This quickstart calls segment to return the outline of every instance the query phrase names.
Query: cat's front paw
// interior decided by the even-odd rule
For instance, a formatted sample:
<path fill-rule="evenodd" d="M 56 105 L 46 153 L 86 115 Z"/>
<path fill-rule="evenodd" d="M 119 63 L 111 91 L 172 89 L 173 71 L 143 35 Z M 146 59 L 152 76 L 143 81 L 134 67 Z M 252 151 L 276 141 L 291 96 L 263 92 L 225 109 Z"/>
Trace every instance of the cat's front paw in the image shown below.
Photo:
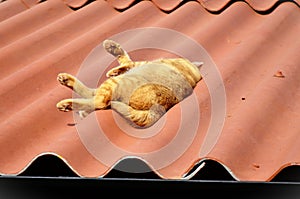
<path fill-rule="evenodd" d="M 59 75 L 58 73 L 57 79 L 59 82 L 61 84 L 70 88 L 73 88 L 75 80 L 75 78 L 71 75 L 67 73 L 60 73 Z"/>
<path fill-rule="evenodd" d="M 117 57 L 125 54 L 124 50 L 123 50 L 119 44 L 114 41 L 110 40 L 105 40 L 103 43 L 103 45 L 106 51 L 113 55 L 113 56 Z"/>
<path fill-rule="evenodd" d="M 56 104 L 57 109 L 64 112 L 72 111 L 73 109 L 72 105 L 72 101 L 70 100 L 64 100 L 60 101 L 60 102 Z"/>

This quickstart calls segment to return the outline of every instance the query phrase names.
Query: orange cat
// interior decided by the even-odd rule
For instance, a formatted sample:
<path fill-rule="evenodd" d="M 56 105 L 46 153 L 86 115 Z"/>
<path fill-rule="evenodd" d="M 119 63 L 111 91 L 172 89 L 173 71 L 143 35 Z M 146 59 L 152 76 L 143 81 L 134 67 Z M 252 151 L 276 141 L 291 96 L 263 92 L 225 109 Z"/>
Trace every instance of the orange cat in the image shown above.
<path fill-rule="evenodd" d="M 102 83 L 97 89 L 89 88 L 75 77 L 66 73 L 62 73 L 58 74 L 57 80 L 63 85 L 72 89 L 83 98 L 71 99 L 67 99 L 60 101 L 57 105 L 58 110 L 66 112 L 69 111 L 77 111 L 82 119 L 92 112 L 98 110 L 112 109 L 118 113 L 132 125 L 137 128 L 144 128 L 149 127 L 159 120 L 169 109 L 191 94 L 198 81 L 202 79 L 199 69 L 203 62 L 190 62 L 189 60 L 182 58 L 162 59 L 150 61 L 142 61 L 136 62 L 132 61 L 126 51 L 117 43 L 111 40 L 104 40 L 103 45 L 106 51 L 116 57 L 120 65 L 107 72 L 106 76 L 110 77 Z"/>

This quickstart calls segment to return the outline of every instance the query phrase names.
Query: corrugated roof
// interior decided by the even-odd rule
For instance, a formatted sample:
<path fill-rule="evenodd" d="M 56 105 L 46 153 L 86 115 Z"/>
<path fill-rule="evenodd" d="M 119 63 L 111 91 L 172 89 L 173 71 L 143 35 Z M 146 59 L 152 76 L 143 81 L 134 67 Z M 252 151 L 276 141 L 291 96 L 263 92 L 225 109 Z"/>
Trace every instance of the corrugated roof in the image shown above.
<path fill-rule="evenodd" d="M 25 171 L 37 158 L 46 154 L 52 154 L 61 158 L 79 177 L 104 177 L 122 159 L 134 156 L 142 160 L 162 178 L 180 179 L 193 177 L 197 173 L 201 172 L 202 162 L 213 160 L 223 165 L 235 180 L 270 181 L 284 168 L 291 165 L 298 165 L 300 161 L 299 148 L 300 91 L 299 42 L 300 21 L 299 2 L 263 1 L 158 1 L 104 1 L 66 0 L 28 1 L 8 0 L 0 3 L 0 113 L 1 120 L 0 143 L 0 174 L 5 175 L 18 175 Z M 84 121 L 91 122 L 98 121 L 107 139 L 100 139 L 92 127 L 78 124 L 72 113 L 58 112 L 55 106 L 59 100 L 72 96 L 72 92 L 61 86 L 56 79 L 57 73 L 66 72 L 80 76 L 84 82 L 90 83 L 89 77 L 94 80 L 98 78 L 102 81 L 105 77 L 95 77 L 112 65 L 107 64 L 113 58 L 99 57 L 103 50 L 101 44 L 106 38 L 114 38 L 122 40 L 122 44 L 128 48 L 133 60 L 142 60 L 175 55 L 167 49 L 157 50 L 157 46 L 163 43 L 168 47 L 193 58 L 198 56 L 199 52 L 191 50 L 196 42 L 196 50 L 202 49 L 201 57 L 206 65 L 203 69 L 204 80 L 197 85 L 193 96 L 170 110 L 167 114 L 157 134 L 144 137 L 132 136 L 141 133 L 120 124 L 121 120 L 110 110 L 100 111 Z M 142 50 L 139 45 L 152 45 L 156 50 Z M 89 69 L 90 73 L 83 75 L 84 69 Z M 193 132 L 185 137 L 184 132 Z M 147 38 L 153 43 L 146 43 Z M 161 35 L 165 38 L 154 38 Z M 91 142 L 88 148 L 86 142 Z"/>

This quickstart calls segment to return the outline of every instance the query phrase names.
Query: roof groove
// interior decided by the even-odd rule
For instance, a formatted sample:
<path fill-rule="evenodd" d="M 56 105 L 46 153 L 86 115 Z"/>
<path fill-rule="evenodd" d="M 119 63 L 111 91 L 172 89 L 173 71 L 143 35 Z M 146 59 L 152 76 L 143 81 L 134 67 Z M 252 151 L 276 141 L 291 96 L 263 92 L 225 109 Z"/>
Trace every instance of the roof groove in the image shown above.
<path fill-rule="evenodd" d="M 63 4 L 61 0 L 51 0 L 53 1 L 48 1 L 44 3 L 39 4 L 33 8 L 25 11 L 13 16 L 6 20 L 0 23 L 0 37 L 2 37 L 0 45 L 0 50 L 5 46 L 17 41 L 19 39 L 23 39 L 23 37 L 32 33 L 60 19 L 66 15 L 70 14 L 71 10 L 64 4 Z M 19 30 L 22 29 L 22 31 Z"/>

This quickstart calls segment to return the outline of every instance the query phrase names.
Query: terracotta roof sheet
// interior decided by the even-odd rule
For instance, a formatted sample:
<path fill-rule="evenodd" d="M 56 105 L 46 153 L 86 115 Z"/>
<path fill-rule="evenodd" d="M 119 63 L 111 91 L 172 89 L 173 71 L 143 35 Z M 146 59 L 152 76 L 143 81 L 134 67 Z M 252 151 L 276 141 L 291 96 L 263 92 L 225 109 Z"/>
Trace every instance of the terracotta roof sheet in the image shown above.
<path fill-rule="evenodd" d="M 272 0 L 264 1 L 249 0 L 244 2 L 207 0 L 191 1 L 129 1 L 99 0 L 95 1 L 75 0 L 20 1 L 16 0 L 8 0 L 0 3 L 0 126 L 0 174 L 5 175 L 18 175 L 25 171 L 37 158 L 46 154 L 52 154 L 62 159 L 79 177 L 104 177 L 122 159 L 134 156 L 142 160 L 162 178 L 188 179 L 199 173 L 207 160 L 212 160 L 222 164 L 234 179 L 242 180 L 268 181 L 273 179 L 284 167 L 300 164 L 299 146 L 300 92 L 299 42 L 300 22 L 299 1 L 284 2 Z M 87 118 L 84 122 L 76 120 L 72 113 L 58 112 L 55 106 L 59 100 L 72 96 L 72 92 L 59 85 L 56 79 L 57 73 L 66 72 L 80 76 L 83 81 L 91 85 L 97 80 L 102 81 L 105 77 L 100 75 L 115 63 L 103 51 L 101 44 L 106 38 L 115 38 L 121 41 L 135 60 L 142 60 L 182 54 L 192 58 L 199 57 L 198 49 L 205 64 L 202 70 L 205 79 L 196 86 L 193 96 L 170 110 L 159 125 L 159 132 L 153 136 L 147 129 L 143 137 L 136 131 L 122 124 L 122 120 L 110 110 L 100 111 Z M 100 138 L 93 126 L 95 119 L 101 124 L 101 130 L 105 136 Z M 154 49 L 139 49 L 140 44 Z M 166 44 L 166 49 L 157 49 L 161 44 Z M 175 51 L 168 51 L 168 45 Z M 193 132 L 187 135 L 182 133 Z"/>
<path fill-rule="evenodd" d="M 200 4 L 206 9 L 211 12 L 220 12 L 222 11 L 232 4 L 236 2 L 235 0 L 218 0 L 220 1 L 212 0 L 174 0 L 170 1 L 160 0 L 149 0 L 156 6 L 163 11 L 169 12 L 174 10 L 186 3 L 193 2 L 191 1 L 197 2 Z M 247 3 L 253 10 L 260 12 L 268 11 L 268 10 L 272 9 L 278 5 L 282 3 L 282 1 L 278 0 L 266 0 L 262 1 L 258 0 L 244 0 L 243 2 Z M 106 0 L 109 4 L 115 8 L 120 10 L 124 10 L 129 8 L 133 5 L 141 1 L 142 0 L 126 0 L 122 1 L 112 0 Z M 300 4 L 298 0 L 292 0 L 289 2 L 295 2 L 296 4 Z"/>

